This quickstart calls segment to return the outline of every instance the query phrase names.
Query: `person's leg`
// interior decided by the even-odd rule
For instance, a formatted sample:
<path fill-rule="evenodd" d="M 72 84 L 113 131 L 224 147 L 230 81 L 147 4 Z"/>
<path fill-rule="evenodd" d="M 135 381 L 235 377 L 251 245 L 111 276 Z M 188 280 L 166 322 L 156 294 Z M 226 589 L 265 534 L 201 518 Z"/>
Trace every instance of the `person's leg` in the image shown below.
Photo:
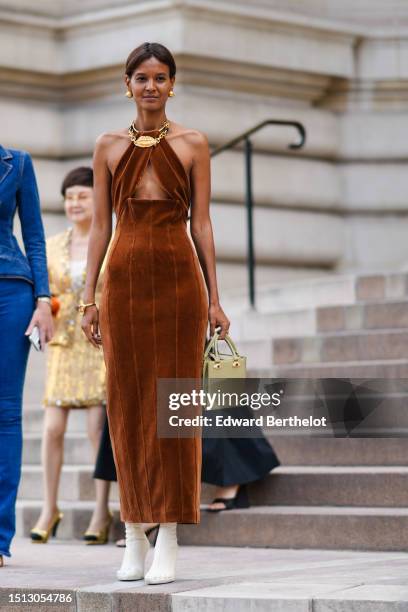
<path fill-rule="evenodd" d="M 96 533 L 105 527 L 110 517 L 108 504 L 110 487 L 110 482 L 105 480 L 95 479 L 96 503 L 94 511 L 87 531 Z M 87 409 L 87 415 L 88 437 L 91 443 L 93 451 L 94 461 L 95 463 L 98 452 L 105 421 L 105 410 L 103 406 L 92 406 Z"/>
<path fill-rule="evenodd" d="M 217 487 L 215 491 L 214 498 L 233 499 L 235 498 L 238 492 L 240 485 L 233 485 L 231 486 L 221 487 Z M 209 509 L 214 510 L 224 510 L 227 506 L 222 502 L 211 502 L 208 506 Z"/>
<path fill-rule="evenodd" d="M 0 279 L 0 326 L 2 337 L 0 356 L 0 442 L 1 446 L 0 459 L 0 556 L 10 556 L 10 544 L 15 532 L 15 505 L 21 472 L 22 448 L 22 407 L 23 389 L 30 346 L 30 342 L 24 333 L 30 321 L 35 305 L 32 286 L 28 282 L 17 279 Z"/>
<path fill-rule="evenodd" d="M 42 448 L 42 458 L 44 501 L 43 509 L 35 526 L 35 529 L 47 530 L 58 508 L 57 502 L 58 490 L 63 459 L 64 445 L 64 437 L 68 420 L 69 408 L 57 406 L 47 406 L 45 410 L 43 429 Z"/>
<path fill-rule="evenodd" d="M 159 584 L 175 581 L 175 570 L 178 550 L 177 535 L 177 523 L 161 523 L 155 546 L 153 563 L 145 576 L 145 580 L 146 584 Z"/>
<path fill-rule="evenodd" d="M 117 572 L 117 579 L 124 581 L 139 580 L 143 578 L 145 573 L 144 570 L 145 560 L 150 547 L 149 541 L 144 531 L 141 523 L 131 523 L 125 522 L 126 540 L 126 546 L 121 567 Z"/>

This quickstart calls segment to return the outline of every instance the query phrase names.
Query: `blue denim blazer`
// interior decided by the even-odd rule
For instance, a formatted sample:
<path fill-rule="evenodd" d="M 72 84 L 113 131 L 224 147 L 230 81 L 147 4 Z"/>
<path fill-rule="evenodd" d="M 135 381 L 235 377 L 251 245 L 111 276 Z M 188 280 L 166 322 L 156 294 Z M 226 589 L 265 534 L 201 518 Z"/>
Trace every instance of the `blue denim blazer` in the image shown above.
<path fill-rule="evenodd" d="M 42 220 L 38 190 L 31 157 L 27 152 L 10 149 L 6 149 L 0 145 L 0 277 L 22 278 L 34 285 L 34 298 L 41 295 L 50 296 L 47 266 L 45 238 Z M 13 234 L 13 221 L 17 210 L 19 216 L 26 255 L 21 250 L 16 238 Z"/>

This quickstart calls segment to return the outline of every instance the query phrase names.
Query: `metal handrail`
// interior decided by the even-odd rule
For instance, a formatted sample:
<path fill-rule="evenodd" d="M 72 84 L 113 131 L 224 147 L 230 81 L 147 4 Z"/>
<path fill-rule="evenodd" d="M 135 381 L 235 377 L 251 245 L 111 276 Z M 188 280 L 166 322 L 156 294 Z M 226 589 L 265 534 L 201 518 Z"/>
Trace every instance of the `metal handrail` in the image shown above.
<path fill-rule="evenodd" d="M 304 127 L 300 122 L 291 120 L 282 120 L 268 119 L 257 124 L 253 127 L 243 132 L 226 143 L 214 149 L 211 153 L 211 158 L 234 147 L 242 141 L 246 142 L 245 143 L 244 151 L 245 157 L 246 187 L 247 230 L 247 243 L 248 281 L 250 305 L 252 310 L 255 310 L 255 263 L 254 250 L 253 227 L 253 200 L 252 177 L 252 144 L 249 137 L 260 130 L 269 125 L 285 126 L 294 127 L 298 130 L 300 137 L 300 142 L 288 144 L 288 148 L 292 150 L 300 149 L 304 146 L 306 139 L 306 131 Z"/>
<path fill-rule="evenodd" d="M 300 137 L 300 142 L 288 144 L 288 148 L 292 150 L 301 148 L 304 146 L 306 139 L 306 130 L 301 122 L 289 120 L 280 120 L 268 119 L 257 124 L 253 127 L 243 132 L 226 143 L 214 149 L 211 153 L 211 157 L 213 157 L 224 151 L 232 148 L 242 141 L 246 139 L 251 135 L 259 131 L 267 125 L 274 125 L 294 127 L 299 131 Z"/>

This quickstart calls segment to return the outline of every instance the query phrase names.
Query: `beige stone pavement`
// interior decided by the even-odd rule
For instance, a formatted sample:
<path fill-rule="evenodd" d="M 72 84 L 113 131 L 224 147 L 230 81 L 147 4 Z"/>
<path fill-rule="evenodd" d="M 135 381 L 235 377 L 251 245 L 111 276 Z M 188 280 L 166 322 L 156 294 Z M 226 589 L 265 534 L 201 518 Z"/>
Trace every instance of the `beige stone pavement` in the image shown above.
<path fill-rule="evenodd" d="M 147 586 L 143 581 L 121 582 L 115 581 L 115 572 L 120 564 L 123 551 L 112 544 L 92 547 L 81 543 L 53 540 L 46 545 L 34 545 L 27 539 L 15 538 L 12 549 L 13 557 L 5 559 L 6 566 L 0 570 L 0 610 L 9 612 L 128 612 L 136 610 L 146 612 L 185 612 L 197 609 L 201 612 L 221 611 L 232 612 L 260 612 L 272 610 L 278 612 L 408 612 L 408 553 L 393 553 L 217 547 L 180 547 L 177 568 L 177 581 L 168 585 Z M 61 592 L 72 601 L 66 603 L 11 603 L 11 596 L 29 599 L 30 593 L 39 598 L 41 593 L 55 597 Z M 148 553 L 147 566 L 152 562 L 153 549 Z"/>

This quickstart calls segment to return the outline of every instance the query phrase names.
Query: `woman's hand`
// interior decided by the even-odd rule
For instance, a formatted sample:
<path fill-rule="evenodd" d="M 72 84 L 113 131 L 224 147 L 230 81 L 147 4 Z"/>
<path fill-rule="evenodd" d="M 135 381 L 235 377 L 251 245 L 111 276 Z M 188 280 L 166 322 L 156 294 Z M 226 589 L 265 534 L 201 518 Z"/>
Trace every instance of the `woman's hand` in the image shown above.
<path fill-rule="evenodd" d="M 81 326 L 82 330 L 85 334 L 87 338 L 91 343 L 94 347 L 99 349 L 102 344 L 102 341 L 99 329 L 99 315 L 97 305 L 87 307 L 82 319 Z"/>
<path fill-rule="evenodd" d="M 28 327 L 25 332 L 26 337 L 30 335 L 34 327 L 38 325 L 39 331 L 41 350 L 44 350 L 45 344 L 50 341 L 54 333 L 54 325 L 52 317 L 51 308 L 49 304 L 45 302 L 39 301 L 34 312 Z"/>
<path fill-rule="evenodd" d="M 220 341 L 221 340 L 225 339 L 225 335 L 228 333 L 230 322 L 219 304 L 210 304 L 209 311 L 210 333 L 211 338 L 215 331 L 215 327 L 221 326 L 221 331 L 219 337 Z"/>

